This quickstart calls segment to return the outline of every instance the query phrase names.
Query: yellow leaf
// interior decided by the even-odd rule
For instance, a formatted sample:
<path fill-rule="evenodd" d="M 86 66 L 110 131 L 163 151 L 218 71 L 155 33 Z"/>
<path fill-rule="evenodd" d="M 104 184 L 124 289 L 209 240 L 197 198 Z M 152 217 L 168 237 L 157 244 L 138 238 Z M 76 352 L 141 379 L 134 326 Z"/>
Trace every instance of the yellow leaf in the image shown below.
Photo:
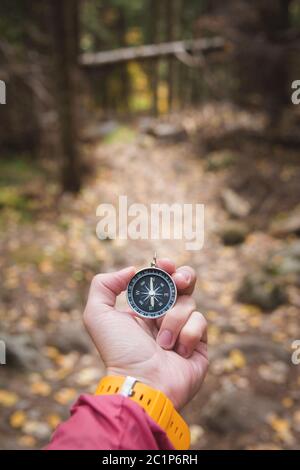
<path fill-rule="evenodd" d="M 63 405 L 65 405 L 72 401 L 75 398 L 76 394 L 76 390 L 71 388 L 62 388 L 61 390 L 57 392 L 54 396 L 54 399 L 59 403 Z"/>
<path fill-rule="evenodd" d="M 250 327 L 255 328 L 259 328 L 261 326 L 262 322 L 262 318 L 258 316 L 254 316 L 250 318 L 249 318 L 248 322 Z"/>
<path fill-rule="evenodd" d="M 293 441 L 293 436 L 290 430 L 290 422 L 285 419 L 281 418 L 275 414 L 271 414 L 273 415 L 270 415 L 268 420 L 270 425 L 277 435 L 281 440 L 288 443 L 292 443 Z"/>
<path fill-rule="evenodd" d="M 83 387 L 90 385 L 99 381 L 100 375 L 99 369 L 97 368 L 89 367 L 83 369 L 79 372 L 77 374 L 75 379 L 77 384 Z"/>
<path fill-rule="evenodd" d="M 52 346 L 48 346 L 44 348 L 43 347 L 43 351 L 46 356 L 51 359 L 56 360 L 59 356 L 60 358 L 60 353 L 58 349 Z"/>
<path fill-rule="evenodd" d="M 294 413 L 293 418 L 293 420 L 298 424 L 300 424 L 300 410 L 298 410 Z"/>
<path fill-rule="evenodd" d="M 60 416 L 56 414 L 51 414 L 47 416 L 46 419 L 47 422 L 51 428 L 52 429 L 54 429 L 60 424 L 61 420 Z"/>
<path fill-rule="evenodd" d="M 230 352 L 229 357 L 230 361 L 231 361 L 234 366 L 234 367 L 239 369 L 244 367 L 246 364 L 246 359 L 244 355 L 241 351 L 237 349 L 234 349 Z"/>
<path fill-rule="evenodd" d="M 19 445 L 23 447 L 31 447 L 31 448 L 35 446 L 37 442 L 35 438 L 33 436 L 27 435 L 22 435 L 18 441 Z"/>
<path fill-rule="evenodd" d="M 286 408 L 290 408 L 292 407 L 294 403 L 293 399 L 292 399 L 289 397 L 284 397 L 282 401 L 283 406 Z"/>
<path fill-rule="evenodd" d="M 53 272 L 53 265 L 51 261 L 47 259 L 44 259 L 39 265 L 39 269 L 43 274 L 47 274 Z"/>
<path fill-rule="evenodd" d="M 277 415 L 273 415 L 270 419 L 270 424 L 274 431 L 275 431 L 280 434 L 283 433 L 285 433 L 289 428 L 289 424 L 287 420 L 280 418 Z"/>
<path fill-rule="evenodd" d="M 31 386 L 31 392 L 36 395 L 45 396 L 49 396 L 50 392 L 51 394 L 51 389 L 50 385 L 46 382 L 40 381 L 36 381 L 38 382 L 34 382 Z"/>
<path fill-rule="evenodd" d="M 10 420 L 10 425 L 14 428 L 21 428 L 24 424 L 26 420 L 26 414 L 21 410 L 17 410 L 19 411 L 15 411 L 10 417 L 9 422 Z"/>
<path fill-rule="evenodd" d="M 8 391 L 6 390 L 0 389 L 0 405 L 1 405 L 5 407 L 10 407 L 14 405 L 15 405 L 18 400 L 18 396 L 13 392 Z"/>

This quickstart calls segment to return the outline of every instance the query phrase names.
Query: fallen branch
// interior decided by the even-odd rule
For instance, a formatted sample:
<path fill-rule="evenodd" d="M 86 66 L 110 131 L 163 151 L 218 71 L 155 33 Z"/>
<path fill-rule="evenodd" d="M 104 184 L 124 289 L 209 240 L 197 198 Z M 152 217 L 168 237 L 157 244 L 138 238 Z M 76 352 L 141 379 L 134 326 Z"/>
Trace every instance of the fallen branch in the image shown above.
<path fill-rule="evenodd" d="M 79 58 L 80 64 L 85 67 L 93 67 L 124 62 L 140 60 L 154 58 L 162 56 L 175 55 L 175 56 L 189 52 L 199 51 L 203 53 L 207 52 L 216 51 L 224 49 L 225 41 L 222 37 L 215 37 L 213 38 L 205 38 L 193 40 L 171 42 L 117 49 L 108 51 L 90 53 L 83 53 Z"/>

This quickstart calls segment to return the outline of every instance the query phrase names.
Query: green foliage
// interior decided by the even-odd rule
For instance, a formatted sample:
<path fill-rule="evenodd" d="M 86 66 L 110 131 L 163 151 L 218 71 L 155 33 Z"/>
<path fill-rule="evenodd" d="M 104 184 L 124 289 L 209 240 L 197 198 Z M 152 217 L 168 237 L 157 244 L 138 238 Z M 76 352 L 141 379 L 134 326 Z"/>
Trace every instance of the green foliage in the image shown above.
<path fill-rule="evenodd" d="M 115 130 L 108 134 L 104 140 L 107 143 L 116 143 L 120 142 L 124 143 L 129 143 L 133 141 L 135 137 L 135 133 L 134 130 L 126 126 L 119 126 Z"/>

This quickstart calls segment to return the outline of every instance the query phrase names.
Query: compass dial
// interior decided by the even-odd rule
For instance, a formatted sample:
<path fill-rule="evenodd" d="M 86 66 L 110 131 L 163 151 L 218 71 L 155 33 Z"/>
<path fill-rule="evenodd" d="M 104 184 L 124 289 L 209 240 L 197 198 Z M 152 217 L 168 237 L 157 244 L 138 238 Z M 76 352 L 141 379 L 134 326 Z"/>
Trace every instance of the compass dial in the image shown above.
<path fill-rule="evenodd" d="M 127 294 L 128 303 L 133 310 L 141 316 L 147 318 L 157 318 L 165 314 L 175 303 L 177 294 L 175 283 L 170 275 L 164 271 L 158 268 L 146 268 L 136 273 L 128 285 Z"/>

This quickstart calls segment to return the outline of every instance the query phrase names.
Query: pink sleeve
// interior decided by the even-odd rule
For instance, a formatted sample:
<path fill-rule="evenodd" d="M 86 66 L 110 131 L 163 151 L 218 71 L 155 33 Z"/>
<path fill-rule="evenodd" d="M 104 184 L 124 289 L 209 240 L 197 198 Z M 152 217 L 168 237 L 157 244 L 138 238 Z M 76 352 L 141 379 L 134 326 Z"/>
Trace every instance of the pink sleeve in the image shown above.
<path fill-rule="evenodd" d="M 141 449 L 146 450 L 172 450 L 174 449 L 163 430 L 152 420 L 140 406 L 128 398 L 120 395 L 105 395 L 101 396 L 85 395 L 81 395 L 71 410 L 71 417 L 65 422 L 58 426 L 52 437 L 51 441 L 46 448 L 46 450 L 89 450 L 137 450 Z"/>

